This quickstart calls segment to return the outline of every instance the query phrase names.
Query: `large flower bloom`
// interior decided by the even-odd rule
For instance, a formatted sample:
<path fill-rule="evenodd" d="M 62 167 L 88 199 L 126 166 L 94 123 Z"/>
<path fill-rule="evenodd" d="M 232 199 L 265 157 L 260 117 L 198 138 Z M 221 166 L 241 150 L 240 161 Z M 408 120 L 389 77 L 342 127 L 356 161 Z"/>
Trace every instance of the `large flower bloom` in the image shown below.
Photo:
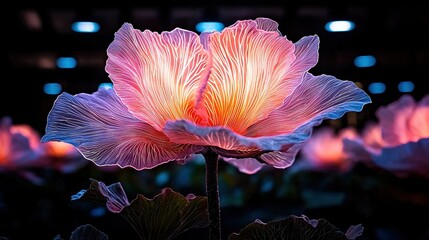
<path fill-rule="evenodd" d="M 314 76 L 308 72 L 318 61 L 319 37 L 307 36 L 294 43 L 280 34 L 276 22 L 266 18 L 259 19 L 238 21 L 221 32 L 204 33 L 200 36 L 193 32 L 178 28 L 170 32 L 157 33 L 147 30 L 142 32 L 133 28 L 131 24 L 126 23 L 119 29 L 107 51 L 108 57 L 106 69 L 115 88 L 109 90 L 101 89 L 94 93 L 71 95 L 64 92 L 58 97 L 48 117 L 46 132 L 41 141 L 61 141 L 70 143 L 77 147 L 85 157 L 99 165 L 118 165 L 122 167 L 130 166 L 136 169 L 147 169 L 174 160 L 183 162 L 190 155 L 211 149 L 245 172 L 254 172 L 266 163 L 277 168 L 285 168 L 291 165 L 302 144 L 310 137 L 312 128 L 325 119 L 335 119 L 350 111 L 360 111 L 365 104 L 370 103 L 370 97 L 352 82 L 339 80 L 329 75 Z"/>
<path fill-rule="evenodd" d="M 379 123 L 368 123 L 363 132 L 361 138 L 352 140 L 347 140 L 344 142 L 346 151 L 353 155 L 356 160 L 362 160 L 370 164 L 374 164 L 377 166 L 400 175 L 404 175 L 415 174 L 429 177 L 429 95 L 425 95 L 418 103 L 411 95 L 405 94 L 395 101 L 386 106 L 382 106 L 375 112 Z"/>

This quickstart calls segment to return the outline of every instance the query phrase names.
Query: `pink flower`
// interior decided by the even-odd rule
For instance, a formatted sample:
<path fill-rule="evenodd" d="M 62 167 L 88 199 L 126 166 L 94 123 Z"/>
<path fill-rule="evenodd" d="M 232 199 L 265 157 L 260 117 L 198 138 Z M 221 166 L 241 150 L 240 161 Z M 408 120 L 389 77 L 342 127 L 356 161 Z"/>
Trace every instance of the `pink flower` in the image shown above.
<path fill-rule="evenodd" d="M 364 162 L 369 165 L 372 165 L 372 155 L 379 155 L 382 149 L 385 145 L 384 140 L 381 135 L 381 129 L 379 124 L 372 121 L 368 121 L 359 136 L 352 139 L 343 139 L 343 150 L 348 154 L 349 158 L 356 162 Z"/>
<path fill-rule="evenodd" d="M 47 155 L 51 157 L 58 157 L 56 158 L 65 157 L 77 157 L 81 156 L 81 155 L 77 149 L 72 145 L 67 143 L 61 142 L 57 142 L 51 141 L 53 142 L 48 142 L 44 144 L 45 146 L 45 150 Z"/>
<path fill-rule="evenodd" d="M 12 124 L 12 119 L 8 117 L 4 117 L 0 123 L 0 170 L 17 171 L 26 176 L 33 177 L 32 173 L 25 171 L 34 168 L 54 168 L 63 172 L 69 172 L 73 171 L 87 163 L 79 152 L 74 146 L 67 143 L 59 142 L 55 142 L 41 143 L 40 134 L 33 128 L 26 124 Z"/>
<path fill-rule="evenodd" d="M 136 169 L 148 169 L 170 161 L 183 162 L 188 156 L 211 149 L 244 172 L 253 173 L 266 164 L 279 168 L 289 168 L 303 143 L 310 137 L 312 128 L 326 119 L 337 119 L 349 111 L 360 111 L 364 105 L 371 102 L 369 96 L 352 82 L 339 80 L 329 75 L 314 76 L 308 72 L 318 61 L 319 36 L 307 36 L 294 43 L 279 33 L 277 22 L 266 18 L 239 21 L 220 32 L 205 33 L 200 36 L 193 32 L 178 28 L 170 32 L 157 33 L 147 30 L 142 32 L 133 28 L 131 24 L 126 23 L 119 29 L 107 51 L 108 57 L 106 69 L 114 85 L 114 90 L 101 89 L 92 94 L 60 94 L 48 116 L 46 132 L 41 141 L 60 141 L 67 142 L 77 147 L 85 157 L 99 165 L 118 165 L 122 167 L 130 166 Z"/>
<path fill-rule="evenodd" d="M 43 143 L 44 152 L 45 156 L 43 156 L 49 160 L 49 167 L 57 170 L 63 173 L 72 173 L 85 166 L 88 162 L 83 158 L 81 153 L 72 145 L 68 143 L 52 141 L 53 142 L 49 142 Z"/>
<path fill-rule="evenodd" d="M 345 147 L 349 152 L 354 154 L 357 159 L 361 156 L 363 160 L 371 162 L 380 167 L 401 175 L 416 174 L 429 177 L 429 95 L 426 95 L 417 103 L 411 95 L 404 95 L 396 101 L 386 106 L 382 106 L 377 110 L 376 115 L 379 121 L 378 123 L 369 123 L 363 132 L 361 140 L 345 142 Z"/>
<path fill-rule="evenodd" d="M 44 163 L 40 160 L 43 154 L 40 141 L 40 135 L 33 128 L 26 124 L 14 125 L 12 123 L 12 119 L 8 117 L 3 117 L 0 122 L 0 169 L 7 170 L 16 170 L 21 168 L 34 167 Z"/>
<path fill-rule="evenodd" d="M 332 127 L 322 127 L 313 133 L 310 139 L 303 145 L 301 153 L 302 155 L 301 161 L 307 168 L 319 170 L 328 169 L 332 169 L 340 171 L 347 171 L 352 167 L 354 162 L 350 159 L 348 153 L 343 150 L 343 139 L 354 139 L 358 137 L 358 133 L 354 128 L 350 127 L 345 128 L 336 133 Z"/>
<path fill-rule="evenodd" d="M 411 142 L 416 142 L 424 138 L 429 138 L 429 95 L 422 98 L 420 102 L 416 102 L 411 95 L 403 95 L 400 99 L 386 106 L 381 107 L 377 110 L 376 115 L 379 120 L 382 138 L 384 139 L 385 147 L 393 147 Z"/>

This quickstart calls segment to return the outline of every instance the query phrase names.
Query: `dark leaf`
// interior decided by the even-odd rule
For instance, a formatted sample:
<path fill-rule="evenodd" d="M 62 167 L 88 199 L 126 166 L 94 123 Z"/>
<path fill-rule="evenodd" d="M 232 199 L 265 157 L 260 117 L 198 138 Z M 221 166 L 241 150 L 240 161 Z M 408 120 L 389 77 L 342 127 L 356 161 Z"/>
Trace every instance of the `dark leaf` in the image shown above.
<path fill-rule="evenodd" d="M 348 238 L 348 236 L 324 219 L 314 220 L 304 216 L 299 217 L 293 215 L 281 220 L 277 220 L 265 223 L 257 219 L 252 223 L 248 225 L 238 233 L 234 233 L 229 236 L 228 240 L 281 240 L 344 240 L 355 239 L 353 238 Z M 355 231 L 358 227 L 349 231 L 357 234 L 350 234 L 354 237 L 358 236 L 359 231 Z"/>
<path fill-rule="evenodd" d="M 72 200 L 83 200 L 106 206 L 111 212 L 119 214 L 128 221 L 137 232 L 141 238 L 146 240 L 171 239 L 180 234 L 192 228 L 203 228 L 208 226 L 207 198 L 190 194 L 185 197 L 169 188 L 164 188 L 160 194 L 156 195 L 153 199 L 148 199 L 140 193 L 130 204 L 120 182 L 107 186 L 101 182 L 92 179 L 89 190 L 83 190 L 72 196 Z"/>
<path fill-rule="evenodd" d="M 108 240 L 108 236 L 104 233 L 100 231 L 91 225 L 89 224 L 85 224 L 87 225 L 82 225 L 77 228 L 73 231 L 71 235 L 70 240 Z"/>
<path fill-rule="evenodd" d="M 61 238 L 61 236 L 59 234 L 55 236 L 53 240 L 63 240 L 65 239 Z M 0 240 L 3 240 L 1 237 Z"/>

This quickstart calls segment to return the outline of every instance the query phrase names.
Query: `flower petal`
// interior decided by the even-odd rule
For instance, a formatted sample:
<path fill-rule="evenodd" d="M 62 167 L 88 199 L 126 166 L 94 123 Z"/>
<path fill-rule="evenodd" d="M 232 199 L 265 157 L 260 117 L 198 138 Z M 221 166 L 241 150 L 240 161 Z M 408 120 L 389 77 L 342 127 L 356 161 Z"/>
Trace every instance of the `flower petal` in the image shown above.
<path fill-rule="evenodd" d="M 395 146 L 413 141 L 414 142 L 420 139 L 429 137 L 429 94 L 419 102 L 417 104 L 411 95 L 403 95 L 400 99 L 386 106 L 382 106 L 376 111 L 376 115 L 380 122 L 382 138 L 388 146 Z"/>
<path fill-rule="evenodd" d="M 255 21 L 257 24 L 258 29 L 261 29 L 267 31 L 274 31 L 279 32 L 278 28 L 279 24 L 275 21 L 271 19 L 267 18 L 259 17 L 260 18 L 256 18 Z"/>
<path fill-rule="evenodd" d="M 301 154 L 304 160 L 311 162 L 317 165 L 319 164 L 321 165 L 334 162 L 342 161 L 344 157 L 342 150 L 342 139 L 338 138 L 335 133 L 334 129 L 330 127 L 322 127 L 313 132 L 311 138 L 304 144 L 302 149 Z"/>
<path fill-rule="evenodd" d="M 215 147 L 212 149 L 217 153 L 222 156 L 229 156 L 228 160 L 233 165 L 237 167 L 240 171 L 248 174 L 252 174 L 260 170 L 263 165 L 268 164 L 276 168 L 283 169 L 289 167 L 294 163 L 296 155 L 301 148 L 303 143 L 299 141 L 298 143 L 292 144 L 293 143 L 283 145 L 281 150 L 277 151 L 257 151 L 251 149 L 247 151 L 238 150 L 227 150 Z"/>
<path fill-rule="evenodd" d="M 223 160 L 236 167 L 240 170 L 238 171 L 248 174 L 253 174 L 257 172 L 262 169 L 265 164 L 264 164 L 253 158 L 243 158 L 239 159 L 233 158 L 223 158 Z"/>
<path fill-rule="evenodd" d="M 377 123 L 372 121 L 368 121 L 362 131 L 361 136 L 363 143 L 364 144 L 369 147 L 372 148 L 377 151 L 388 145 L 388 144 L 382 137 L 382 132 L 380 124 Z"/>
<path fill-rule="evenodd" d="M 343 139 L 343 148 L 344 152 L 346 152 L 350 160 L 354 161 L 355 162 L 364 162 L 369 164 L 372 160 L 372 154 L 376 154 L 376 150 L 364 144 L 364 142 L 360 139 Z"/>
<path fill-rule="evenodd" d="M 288 148 L 281 151 L 274 151 L 262 154 L 260 157 L 263 161 L 270 165 L 271 165 L 276 168 L 283 169 L 284 169 L 291 166 L 294 162 L 297 154 L 300 149 L 301 149 L 304 142 L 300 142 L 298 143 L 293 145 Z"/>
<path fill-rule="evenodd" d="M 412 96 L 408 95 L 403 95 L 400 99 L 386 106 L 382 106 L 376 111 L 376 115 L 379 121 L 381 129 L 381 135 L 387 146 L 396 146 L 405 143 L 409 142 L 412 137 L 408 123 L 411 116 L 415 109 L 416 104 Z"/>
<path fill-rule="evenodd" d="M 302 82 L 291 95 L 286 98 L 282 106 L 273 111 L 267 118 L 260 121 L 250 127 L 247 131 L 246 136 L 256 137 L 265 136 L 273 136 L 291 133 L 295 131 L 299 128 L 311 128 L 319 124 L 326 119 L 337 119 L 343 116 L 346 112 L 353 111 L 361 111 L 364 105 L 372 101 L 364 91 L 360 89 L 351 81 L 341 81 L 332 76 L 326 75 L 314 76 L 310 73 L 306 73 Z"/>
<path fill-rule="evenodd" d="M 413 140 L 417 140 L 423 138 L 428 138 L 429 136 L 429 94 L 428 94 L 420 100 L 417 105 L 414 112 L 410 118 L 410 124 L 412 133 L 414 137 Z"/>
<path fill-rule="evenodd" d="M 12 119 L 9 117 L 2 117 L 0 124 L 0 167 L 4 169 L 17 169 L 21 168 L 42 166 L 47 163 L 43 158 L 43 150 L 41 146 L 39 133 L 29 125 L 24 124 L 16 125 L 12 124 Z"/>
<path fill-rule="evenodd" d="M 227 127 L 236 132 L 243 134 L 248 126 L 265 117 L 274 109 L 282 104 L 284 98 L 292 92 L 301 79 L 290 79 L 289 74 L 291 66 L 295 60 L 295 44 L 273 31 L 266 31 L 259 28 L 257 22 L 252 20 L 239 21 L 233 25 L 224 29 L 221 33 L 213 32 L 210 36 L 208 47 L 213 57 L 213 66 L 204 94 L 204 103 L 209 119 L 209 126 L 220 126 Z"/>
<path fill-rule="evenodd" d="M 319 170 L 324 169 L 333 169 L 342 171 L 349 170 L 352 166 L 352 162 L 349 158 L 348 153 L 344 151 L 343 139 L 354 139 L 358 138 L 358 133 L 354 128 L 350 127 L 343 128 L 339 132 L 335 132 L 335 128 L 324 126 L 314 131 L 311 137 L 303 146 L 301 150 L 301 154 L 303 161 Z"/>
<path fill-rule="evenodd" d="M 0 122 L 0 165 L 7 164 L 5 163 L 9 162 L 9 157 L 11 153 L 11 145 L 12 145 L 11 141 L 10 132 L 10 128 L 12 124 L 12 121 L 10 117 L 3 117 Z"/>
<path fill-rule="evenodd" d="M 301 80 L 305 72 L 306 72 L 312 68 L 317 64 L 319 56 L 319 53 L 318 53 L 320 41 L 317 35 L 312 36 L 306 36 L 300 39 L 299 41 L 295 43 L 295 51 L 296 59 L 292 64 L 288 74 L 288 79 L 292 79 L 296 81 L 299 79 L 301 84 Z"/>
<path fill-rule="evenodd" d="M 290 134 L 255 138 L 243 136 L 232 131 L 227 128 L 219 127 L 205 127 L 197 125 L 185 120 L 179 120 L 177 121 L 168 121 L 164 129 L 164 132 L 171 141 L 179 143 L 186 143 L 198 145 L 203 145 L 221 148 L 225 150 L 240 151 L 245 151 L 249 152 L 254 151 L 260 152 L 273 151 L 280 151 L 286 147 L 288 148 L 293 144 L 299 143 L 307 139 L 312 133 L 308 131 L 297 131 Z"/>
<path fill-rule="evenodd" d="M 196 103 L 206 83 L 209 72 L 209 57 L 203 47 L 197 34 L 190 31 L 177 28 L 170 32 L 164 32 L 160 34 L 146 30 L 142 32 L 133 28 L 131 24 L 126 23 L 116 32 L 114 40 L 108 48 L 108 57 L 106 69 L 121 100 L 135 117 L 151 125 L 158 130 L 162 129 L 166 120 L 177 119 L 186 119 L 198 122 L 204 122 L 204 112 L 195 112 Z"/>
<path fill-rule="evenodd" d="M 211 146 L 219 155 L 229 158 L 257 158 L 262 162 L 272 165 L 277 168 L 284 168 L 290 166 L 293 162 L 296 154 L 304 141 L 308 139 L 311 134 L 311 129 L 304 128 L 289 134 L 267 137 L 263 137 L 253 138 L 240 135 L 226 128 L 218 127 L 203 127 L 184 120 L 169 121 L 164 129 L 164 133 L 173 141 L 179 143 L 186 142 L 191 144 Z"/>
<path fill-rule="evenodd" d="M 166 136 L 148 124 L 141 121 L 132 116 L 121 102 L 112 89 L 101 89 L 92 95 L 86 94 L 80 94 L 73 96 L 66 93 L 61 94 L 56 101 L 49 115 L 45 135 L 42 139 L 43 142 L 52 141 L 60 141 L 69 143 L 75 146 L 88 159 L 101 166 L 106 165 L 118 165 L 122 167 L 130 166 L 136 169 L 143 169 L 152 168 L 158 165 L 169 161 L 183 159 L 189 155 L 201 149 L 201 147 L 171 143 Z"/>
<path fill-rule="evenodd" d="M 380 155 L 373 155 L 373 160 L 376 165 L 384 169 L 400 174 L 415 174 L 423 176 L 429 178 L 429 138 L 425 138 L 415 142 L 411 142 L 394 147 L 383 148 Z"/>
<path fill-rule="evenodd" d="M 39 148 L 41 147 L 40 140 L 40 136 L 38 132 L 33 128 L 29 125 L 25 124 L 22 124 L 18 125 L 12 125 L 9 130 L 11 135 L 12 146 L 12 150 L 14 154 L 18 154 L 22 152 L 35 151 Z"/>

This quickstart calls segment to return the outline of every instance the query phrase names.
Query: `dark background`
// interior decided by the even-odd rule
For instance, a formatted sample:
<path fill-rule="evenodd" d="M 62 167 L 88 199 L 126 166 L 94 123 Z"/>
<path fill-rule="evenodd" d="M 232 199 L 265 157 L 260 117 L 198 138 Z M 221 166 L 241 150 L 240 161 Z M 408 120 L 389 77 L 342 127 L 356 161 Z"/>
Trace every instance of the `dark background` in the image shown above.
<path fill-rule="evenodd" d="M 124 22 L 132 23 L 137 30 L 169 31 L 177 27 L 194 30 L 196 23 L 205 19 L 216 19 L 228 26 L 239 20 L 268 17 L 278 21 L 281 32 L 294 42 L 307 35 L 317 34 L 320 38 L 319 63 L 309 71 L 315 74 L 329 74 L 341 79 L 359 82 L 364 90 L 369 93 L 373 102 L 352 118 L 345 117 L 337 122 L 337 127 L 354 126 L 360 128 L 369 120 L 375 118 L 374 113 L 377 108 L 397 100 L 402 94 L 397 89 L 397 84 L 402 81 L 413 81 L 415 88 L 411 94 L 418 100 L 429 92 L 428 87 L 429 47 L 426 35 L 429 29 L 429 8 L 424 5 L 401 4 L 345 5 L 306 3 L 302 4 L 266 0 L 262 1 L 221 1 L 211 4 L 194 1 L 182 1 L 169 4 L 139 1 L 134 4 L 123 2 L 116 4 L 99 6 L 83 1 L 67 5 L 15 2 L 15 7 L 3 8 L 2 60 L 1 99 L 0 116 L 10 116 L 15 124 L 30 124 L 43 135 L 47 115 L 57 97 L 43 93 L 43 85 L 48 82 L 61 82 L 64 91 L 72 94 L 95 92 L 101 82 L 110 82 L 104 69 L 107 47 L 113 40 L 114 34 Z M 358 166 L 346 174 L 323 172 L 308 172 L 288 176 L 289 170 L 274 170 L 246 176 L 221 162 L 221 197 L 224 209 L 222 213 L 225 235 L 238 231 L 256 218 L 266 221 L 292 214 L 305 214 L 312 218 L 326 218 L 344 231 L 351 225 L 362 223 L 365 227 L 363 239 L 428 239 L 428 181 L 420 179 L 402 179 L 385 172 Z M 179 166 L 170 164 L 145 172 L 139 172 L 129 169 L 111 172 L 102 171 L 91 163 L 76 173 L 66 175 L 48 170 L 39 170 L 38 174 L 47 179 L 47 185 L 35 186 L 13 174 L 0 174 L 0 235 L 13 239 L 51 239 L 58 233 L 66 239 L 77 226 L 88 223 L 107 233 L 113 239 L 137 239 L 131 227 L 118 216 L 108 213 L 96 218 L 90 213 L 92 206 L 69 201 L 70 196 L 89 186 L 89 178 L 94 178 L 109 184 L 120 181 L 124 183 L 131 200 L 140 192 L 153 197 L 162 187 L 171 186 L 184 194 L 192 192 L 204 196 L 204 167 L 200 165 Z M 310 207 L 303 202 L 303 193 L 309 190 L 341 192 L 344 199 L 341 205 L 330 204 L 319 207 Z M 344 19 L 355 21 L 356 27 L 352 32 L 328 33 L 324 28 L 326 21 Z M 76 20 L 95 20 L 101 25 L 98 33 L 74 33 L 69 26 Z M 354 58 L 360 55 L 374 55 L 377 62 L 373 68 L 356 68 L 353 63 Z M 55 59 L 62 56 L 74 56 L 78 63 L 75 69 L 58 69 L 55 65 Z M 382 94 L 370 94 L 367 86 L 374 81 L 386 83 L 386 91 Z M 190 186 L 184 186 L 174 177 L 184 170 L 192 177 Z M 153 179 L 164 170 L 169 172 L 169 181 L 157 185 Z M 263 187 L 267 178 L 274 182 L 268 190 Z M 196 236 L 206 236 L 207 230 L 193 231 Z M 181 237 L 188 240 L 193 234 L 188 233 Z"/>

